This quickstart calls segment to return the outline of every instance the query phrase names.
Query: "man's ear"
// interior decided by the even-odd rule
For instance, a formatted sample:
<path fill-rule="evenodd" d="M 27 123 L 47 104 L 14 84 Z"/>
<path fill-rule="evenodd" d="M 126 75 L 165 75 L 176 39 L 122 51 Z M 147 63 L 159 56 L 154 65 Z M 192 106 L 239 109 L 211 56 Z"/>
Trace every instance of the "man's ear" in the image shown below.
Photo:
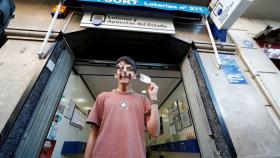
<path fill-rule="evenodd" d="M 114 77 L 117 78 L 117 72 L 115 70 L 114 75 Z"/>

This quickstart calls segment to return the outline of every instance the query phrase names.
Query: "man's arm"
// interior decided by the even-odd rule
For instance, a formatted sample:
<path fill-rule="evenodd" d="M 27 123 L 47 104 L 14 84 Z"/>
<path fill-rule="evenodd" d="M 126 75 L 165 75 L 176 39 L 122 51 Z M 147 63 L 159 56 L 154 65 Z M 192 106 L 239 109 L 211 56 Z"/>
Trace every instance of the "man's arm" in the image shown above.
<path fill-rule="evenodd" d="M 155 83 L 151 83 L 148 88 L 149 95 L 152 102 L 151 109 L 151 115 L 149 121 L 147 123 L 147 128 L 149 132 L 152 137 L 157 137 L 159 135 L 160 129 L 160 121 L 158 107 L 157 103 L 152 101 L 158 101 L 157 99 L 158 87 Z"/>
<path fill-rule="evenodd" d="M 92 154 L 96 140 L 98 135 L 99 129 L 98 127 L 94 126 L 93 126 L 90 133 L 86 148 L 84 158 L 92 158 Z"/>
<path fill-rule="evenodd" d="M 151 136 L 156 138 L 159 134 L 160 130 L 160 121 L 159 116 L 158 105 L 156 104 L 152 104 L 151 111 L 151 115 L 149 121 L 147 123 L 147 128 Z"/>

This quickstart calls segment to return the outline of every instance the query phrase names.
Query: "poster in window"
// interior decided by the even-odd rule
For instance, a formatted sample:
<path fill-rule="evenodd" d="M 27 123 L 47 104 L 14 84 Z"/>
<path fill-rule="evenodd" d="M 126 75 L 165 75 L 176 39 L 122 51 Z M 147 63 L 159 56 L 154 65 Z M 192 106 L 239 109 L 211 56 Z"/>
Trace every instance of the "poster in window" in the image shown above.
<path fill-rule="evenodd" d="M 171 104 L 168 108 L 168 117 L 170 126 L 172 123 L 173 125 L 174 120 L 173 122 L 173 115 L 172 106 Z"/>
<path fill-rule="evenodd" d="M 168 111 L 169 123 L 170 125 L 175 123 L 176 125 L 176 122 L 180 121 L 180 114 L 179 112 L 178 101 L 176 100 L 169 106 Z"/>
<path fill-rule="evenodd" d="M 76 105 L 75 104 L 74 102 L 70 100 L 67 104 L 66 102 L 65 108 L 63 114 L 66 118 L 71 119 L 73 113 Z"/>
<path fill-rule="evenodd" d="M 180 113 L 179 112 L 178 101 L 176 99 L 173 103 L 173 112 L 176 114 Z"/>
<path fill-rule="evenodd" d="M 176 129 L 175 125 L 170 125 L 172 126 L 169 126 L 170 135 L 176 135 Z"/>
<path fill-rule="evenodd" d="M 76 107 L 75 107 L 72 117 L 70 121 L 70 124 L 76 127 L 81 129 L 84 128 L 86 120 L 86 115 L 82 112 Z"/>
<path fill-rule="evenodd" d="M 181 113 L 186 111 L 186 105 L 184 103 L 182 98 L 181 97 L 178 101 L 179 112 Z"/>
<path fill-rule="evenodd" d="M 62 115 L 60 113 L 56 112 L 55 117 L 54 115 L 53 120 L 47 136 L 47 139 L 52 140 L 56 140 L 56 136 L 59 128 L 62 121 Z"/>
<path fill-rule="evenodd" d="M 191 122 L 189 112 L 189 110 L 180 114 L 181 119 L 182 127 L 183 128 L 190 126 L 191 126 Z"/>
<path fill-rule="evenodd" d="M 62 103 L 59 103 L 57 110 L 58 113 L 63 114 L 65 107 Z"/>
<path fill-rule="evenodd" d="M 181 121 L 177 121 L 175 125 L 176 131 L 177 133 L 182 130 L 182 125 Z"/>

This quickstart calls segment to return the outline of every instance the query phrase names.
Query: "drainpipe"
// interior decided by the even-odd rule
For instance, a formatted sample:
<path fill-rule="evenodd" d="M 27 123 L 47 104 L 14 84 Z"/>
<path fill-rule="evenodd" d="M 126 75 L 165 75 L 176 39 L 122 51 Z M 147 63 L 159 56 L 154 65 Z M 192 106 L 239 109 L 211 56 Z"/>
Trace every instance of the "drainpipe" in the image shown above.
<path fill-rule="evenodd" d="M 211 42 L 212 46 L 214 50 L 214 53 L 217 61 L 217 65 L 220 70 L 222 67 L 221 61 L 218 53 L 214 39 L 211 31 L 209 23 L 206 17 L 205 20 L 207 29 Z"/>
<path fill-rule="evenodd" d="M 37 54 L 38 54 L 40 59 L 44 59 L 46 56 L 46 52 L 44 52 L 44 48 L 47 43 L 53 29 L 55 22 L 57 18 L 62 5 L 62 1 L 60 1 L 55 13 L 55 14 L 52 20 L 47 33 L 44 40 L 42 45 L 41 48 Z"/>

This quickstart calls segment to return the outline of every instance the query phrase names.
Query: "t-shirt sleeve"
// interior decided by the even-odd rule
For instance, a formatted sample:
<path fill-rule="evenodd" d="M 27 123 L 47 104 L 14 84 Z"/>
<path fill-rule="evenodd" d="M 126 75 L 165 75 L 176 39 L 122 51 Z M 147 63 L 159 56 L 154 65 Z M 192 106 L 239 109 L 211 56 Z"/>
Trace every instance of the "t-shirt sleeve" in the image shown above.
<path fill-rule="evenodd" d="M 144 97 L 144 101 L 145 115 L 145 124 L 146 126 L 149 120 L 150 120 L 151 112 L 151 103 L 149 99 L 145 96 Z"/>
<path fill-rule="evenodd" d="M 97 96 L 96 101 L 92 108 L 91 109 L 91 110 L 86 122 L 90 124 L 93 124 L 98 126 L 99 127 L 100 127 L 102 119 L 102 109 L 104 101 L 104 96 L 105 95 L 101 94 Z"/>

